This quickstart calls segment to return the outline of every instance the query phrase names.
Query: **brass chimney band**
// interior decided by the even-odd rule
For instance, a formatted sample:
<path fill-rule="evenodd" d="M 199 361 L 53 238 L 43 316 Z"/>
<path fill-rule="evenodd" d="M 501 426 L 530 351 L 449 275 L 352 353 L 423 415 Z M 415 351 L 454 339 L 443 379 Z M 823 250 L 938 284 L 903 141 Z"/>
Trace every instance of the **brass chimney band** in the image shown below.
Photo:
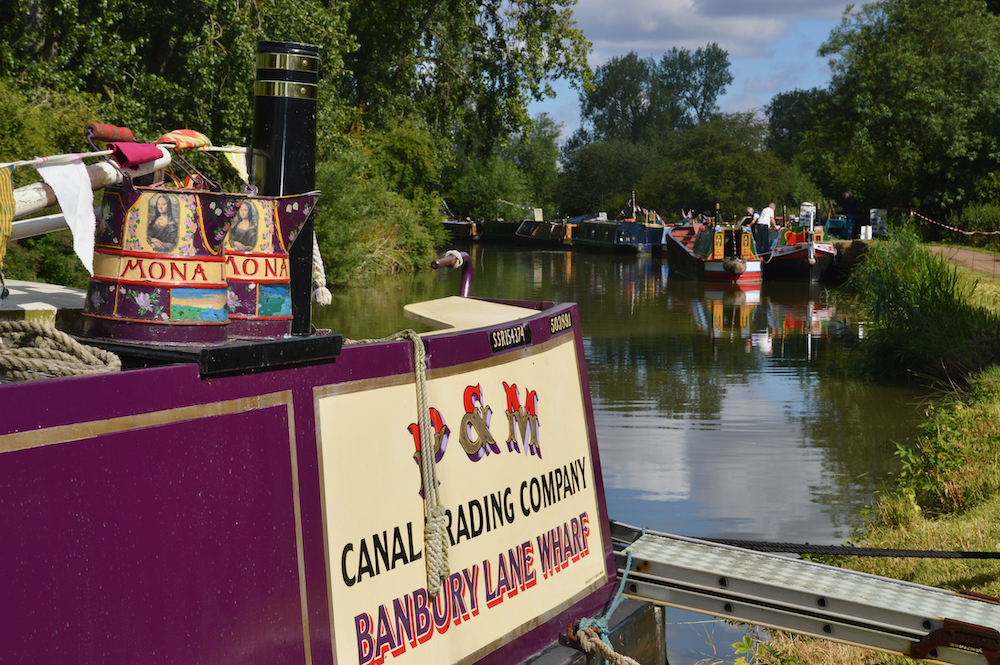
<path fill-rule="evenodd" d="M 314 56 L 267 52 L 268 53 L 258 53 L 256 59 L 256 69 L 260 70 L 263 69 L 295 71 L 318 73 L 319 69 L 319 58 Z"/>
<path fill-rule="evenodd" d="M 255 97 L 277 97 L 316 100 L 318 96 L 318 88 L 317 84 L 288 81 L 256 81 L 254 87 L 254 93 Z"/>

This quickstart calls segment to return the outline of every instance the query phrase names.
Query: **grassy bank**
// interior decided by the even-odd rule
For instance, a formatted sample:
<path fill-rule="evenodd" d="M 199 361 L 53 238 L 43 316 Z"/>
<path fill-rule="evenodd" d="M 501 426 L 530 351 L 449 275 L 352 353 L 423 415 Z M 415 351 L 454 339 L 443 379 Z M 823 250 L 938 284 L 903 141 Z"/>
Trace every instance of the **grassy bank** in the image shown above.
<path fill-rule="evenodd" d="M 885 243 L 875 243 L 865 264 L 852 278 L 851 287 L 876 329 L 859 352 L 859 369 L 869 375 L 883 377 L 905 375 L 933 382 L 943 390 L 938 400 L 927 408 L 927 421 L 914 445 L 898 447 L 902 470 L 898 483 L 863 515 L 863 523 L 852 542 L 861 547 L 926 550 L 1000 551 L 1000 369 L 997 352 L 1000 342 L 1000 279 L 955 266 L 933 256 L 906 234 Z M 824 561 L 858 571 L 954 590 L 964 589 L 1000 597 L 1000 563 L 996 560 L 843 557 Z M 911 659 L 776 632 L 757 651 L 757 662 L 786 665 L 913 663 Z"/>

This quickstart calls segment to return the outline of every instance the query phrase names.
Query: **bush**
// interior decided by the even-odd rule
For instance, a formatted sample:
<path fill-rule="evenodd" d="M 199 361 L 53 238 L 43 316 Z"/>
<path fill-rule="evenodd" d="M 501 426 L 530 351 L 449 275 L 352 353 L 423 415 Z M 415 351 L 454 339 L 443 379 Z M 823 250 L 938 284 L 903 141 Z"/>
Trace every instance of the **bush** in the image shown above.
<path fill-rule="evenodd" d="M 85 150 L 84 130 L 89 122 L 96 119 L 96 98 L 82 94 L 61 94 L 45 89 L 36 89 L 30 96 L 18 93 L 6 81 L 0 80 L 0 134 L 4 139 L 0 144 L 0 162 L 10 162 L 51 155 Z M 5 278 L 63 284 L 79 288 L 86 288 L 89 275 L 73 251 L 72 237 L 69 230 L 35 238 L 11 242 L 3 263 Z M 18 167 L 13 171 L 13 186 L 17 188 L 42 180 L 33 167 Z"/>
<path fill-rule="evenodd" d="M 434 248 L 444 230 L 438 218 L 428 219 L 427 214 L 421 207 L 393 191 L 386 181 L 372 169 L 370 157 L 360 148 L 352 148 L 339 155 L 337 160 L 318 164 L 316 176 L 317 188 L 323 192 L 315 211 L 315 228 L 329 283 L 333 285 L 348 285 L 361 282 L 376 275 L 409 271 L 428 264 L 434 256 Z"/>
<path fill-rule="evenodd" d="M 970 304 L 975 284 L 960 279 L 957 269 L 940 256 L 933 255 L 922 246 L 912 228 L 902 227 L 891 231 L 887 242 L 872 243 L 864 259 L 848 281 L 847 287 L 856 294 L 860 306 L 868 319 L 869 331 L 859 349 L 862 372 L 878 377 L 895 378 L 912 375 L 954 386 L 964 386 L 973 374 L 1000 361 L 1000 317 L 986 309 Z"/>
<path fill-rule="evenodd" d="M 64 94 L 45 89 L 38 89 L 27 95 L 19 93 L 7 82 L 0 78 L 0 136 L 4 137 L 0 145 L 0 162 L 11 162 L 70 152 L 79 152 L 86 149 L 85 130 L 88 123 L 98 119 L 96 97 L 83 94 Z M 13 184 L 15 188 L 41 180 L 37 172 L 31 166 L 14 169 Z"/>
<path fill-rule="evenodd" d="M 996 248 L 1000 239 L 1000 205 L 993 203 L 969 205 L 960 213 L 949 216 L 947 225 L 969 231 L 975 231 L 980 233 L 973 235 L 954 233 L 946 235 L 946 239 L 965 245 L 976 247 L 983 247 Z"/>

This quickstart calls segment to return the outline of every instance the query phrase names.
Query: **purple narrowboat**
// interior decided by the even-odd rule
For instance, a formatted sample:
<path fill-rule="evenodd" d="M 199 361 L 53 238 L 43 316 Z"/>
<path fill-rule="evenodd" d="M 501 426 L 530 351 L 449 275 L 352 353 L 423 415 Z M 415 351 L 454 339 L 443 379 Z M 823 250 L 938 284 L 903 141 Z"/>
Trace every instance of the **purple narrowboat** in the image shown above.
<path fill-rule="evenodd" d="M 408 316 L 438 329 L 419 336 L 411 330 L 360 344 L 310 326 L 312 216 L 314 195 L 310 142 L 287 128 L 315 122 L 315 46 L 263 41 L 259 47 L 251 173 L 261 185 L 229 198 L 187 189 L 159 199 L 161 160 L 132 170 L 91 165 L 106 184 L 152 175 L 151 193 L 107 197 L 121 226 L 97 230 L 95 281 L 88 292 L 8 280 L 0 310 L 3 319 L 49 311 L 49 324 L 0 320 L 6 349 L 47 337 L 86 367 L 68 372 L 28 354 L 0 376 L 0 530 L 2 663 L 292 663 L 296 664 L 517 663 L 531 661 L 578 620 L 599 615 L 618 590 L 578 309 L 574 304 L 477 300 L 468 296 L 472 265 L 456 251 L 440 263 L 463 265 L 462 295 L 407 306 Z M 281 316 L 262 316 L 262 305 L 234 310 L 233 293 L 243 302 L 283 275 Z M 282 216 L 262 204 L 308 196 L 308 204 L 291 211 L 295 232 L 277 236 Z M 246 241 L 232 235 L 234 214 L 248 198 L 259 211 Z M 282 267 L 271 280 L 226 269 L 230 262 L 249 266 L 251 260 Z M 152 228 L 175 207 L 179 234 Z M 211 296 L 211 317 L 199 315 L 195 295 Z M 573 662 L 583 654 L 560 646 L 565 655 L 544 662 Z M 242 313 L 235 336 L 227 314 Z M 56 200 L 40 183 L 42 205 Z M 277 159 L 297 169 L 274 168 Z"/>

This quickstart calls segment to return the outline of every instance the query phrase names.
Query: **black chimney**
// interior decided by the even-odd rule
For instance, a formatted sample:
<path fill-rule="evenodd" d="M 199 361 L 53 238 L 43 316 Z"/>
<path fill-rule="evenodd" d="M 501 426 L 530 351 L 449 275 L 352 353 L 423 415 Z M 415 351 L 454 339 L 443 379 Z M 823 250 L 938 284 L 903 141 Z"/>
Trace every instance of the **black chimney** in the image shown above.
<path fill-rule="evenodd" d="M 274 196 L 301 194 L 315 190 L 316 123 L 319 64 L 319 46 L 292 42 L 260 41 L 257 50 L 252 156 L 249 165 L 251 183 L 257 186 L 261 195 Z M 313 219 L 310 215 L 289 251 L 289 267 L 292 313 L 291 334 L 308 335 L 312 333 L 311 314 Z"/>

